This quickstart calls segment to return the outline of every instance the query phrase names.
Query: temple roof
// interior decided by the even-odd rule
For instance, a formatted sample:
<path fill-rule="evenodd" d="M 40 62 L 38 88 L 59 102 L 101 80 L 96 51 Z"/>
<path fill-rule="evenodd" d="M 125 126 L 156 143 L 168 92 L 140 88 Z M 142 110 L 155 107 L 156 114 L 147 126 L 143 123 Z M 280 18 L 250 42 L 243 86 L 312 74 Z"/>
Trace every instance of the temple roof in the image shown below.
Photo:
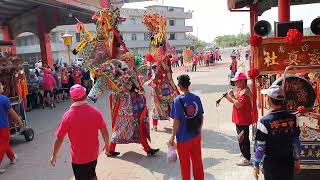
<path fill-rule="evenodd" d="M 253 4 L 257 3 L 258 5 L 258 14 L 259 16 L 263 14 L 266 11 L 272 8 L 273 7 L 277 7 L 278 5 L 278 0 L 229 0 L 227 1 L 229 10 L 236 9 L 240 9 L 242 8 L 251 6 Z M 320 0 L 291 0 L 291 5 L 300 5 L 307 4 L 320 3 Z"/>

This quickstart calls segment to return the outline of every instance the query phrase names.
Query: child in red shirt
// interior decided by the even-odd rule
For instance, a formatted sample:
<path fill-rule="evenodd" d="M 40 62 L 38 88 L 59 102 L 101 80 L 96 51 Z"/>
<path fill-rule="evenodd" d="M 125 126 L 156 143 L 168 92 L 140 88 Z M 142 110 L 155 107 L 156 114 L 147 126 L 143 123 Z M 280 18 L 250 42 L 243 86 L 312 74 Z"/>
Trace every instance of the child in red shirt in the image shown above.
<path fill-rule="evenodd" d="M 197 56 L 193 56 L 192 61 L 192 71 L 196 71 L 197 66 L 199 59 Z"/>
<path fill-rule="evenodd" d="M 61 82 L 63 91 L 63 99 L 67 98 L 69 89 L 71 87 L 68 85 L 69 79 L 69 75 L 67 69 L 63 67 L 62 70 Z"/>
<path fill-rule="evenodd" d="M 78 66 L 74 72 L 73 72 L 72 76 L 74 80 L 74 84 L 78 84 L 81 85 L 82 74 L 79 67 Z"/>

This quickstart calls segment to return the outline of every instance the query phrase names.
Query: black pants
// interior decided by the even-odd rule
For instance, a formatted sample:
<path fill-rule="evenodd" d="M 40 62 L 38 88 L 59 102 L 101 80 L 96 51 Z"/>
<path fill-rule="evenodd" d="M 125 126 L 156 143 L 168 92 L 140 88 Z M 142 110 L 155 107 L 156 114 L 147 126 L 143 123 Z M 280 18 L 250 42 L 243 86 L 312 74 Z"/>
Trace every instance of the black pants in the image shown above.
<path fill-rule="evenodd" d="M 197 65 L 198 64 L 193 64 L 192 67 L 192 71 L 196 71 Z"/>
<path fill-rule="evenodd" d="M 209 66 L 209 60 L 206 60 L 206 66 Z"/>
<path fill-rule="evenodd" d="M 238 136 L 239 145 L 241 153 L 247 160 L 249 160 L 251 159 L 250 148 L 249 131 L 249 125 L 236 125 L 236 129 Z"/>
<path fill-rule="evenodd" d="M 38 104 L 37 101 L 37 92 L 35 91 L 31 91 L 33 92 L 29 92 L 27 96 L 27 104 L 28 108 L 33 109 L 31 108 L 36 108 L 37 104 Z"/>
<path fill-rule="evenodd" d="M 276 163 L 272 163 L 267 161 L 269 160 L 265 160 L 263 165 L 264 175 L 264 179 L 267 180 L 293 180 L 294 178 L 294 170 L 293 165 L 284 164 Z"/>
<path fill-rule="evenodd" d="M 95 171 L 97 163 L 97 160 L 84 164 L 76 164 L 72 163 L 72 166 L 75 177 L 76 180 L 91 180 L 96 177 L 96 173 Z"/>
<path fill-rule="evenodd" d="M 43 102 L 43 98 L 41 94 L 38 90 L 34 91 L 29 92 L 29 94 L 27 96 L 27 104 L 28 108 L 38 108 L 40 104 L 44 103 Z"/>

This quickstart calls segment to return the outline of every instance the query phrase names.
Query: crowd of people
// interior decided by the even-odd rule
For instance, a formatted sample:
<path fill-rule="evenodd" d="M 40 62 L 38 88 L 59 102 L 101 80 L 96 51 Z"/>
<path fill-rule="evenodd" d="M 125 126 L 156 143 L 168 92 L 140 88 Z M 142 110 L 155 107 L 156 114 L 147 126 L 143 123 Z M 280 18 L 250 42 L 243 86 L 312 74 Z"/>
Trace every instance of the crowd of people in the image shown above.
<path fill-rule="evenodd" d="M 30 70 L 29 75 L 27 78 L 28 83 L 28 87 L 27 106 L 29 111 L 35 108 L 43 108 L 48 107 L 52 108 L 56 107 L 56 104 L 61 102 L 69 98 L 68 93 L 71 86 L 75 84 L 80 84 L 89 89 L 92 87 L 92 83 L 90 75 L 90 71 L 86 71 L 80 66 L 69 66 L 67 67 L 63 66 L 59 66 L 49 67 L 47 66 L 40 69 Z"/>
<path fill-rule="evenodd" d="M 189 63 L 191 63 L 192 67 L 191 67 L 190 71 L 197 71 L 197 66 L 200 65 L 204 65 L 207 67 L 211 65 L 209 64 L 214 65 L 216 62 L 221 61 L 222 61 L 221 53 L 219 49 L 217 48 L 214 50 L 210 51 L 196 52 L 192 55 L 191 62 L 186 62 L 182 54 L 179 54 L 178 58 L 174 58 L 174 59 L 172 62 L 172 67 L 176 67 L 185 66 Z"/>

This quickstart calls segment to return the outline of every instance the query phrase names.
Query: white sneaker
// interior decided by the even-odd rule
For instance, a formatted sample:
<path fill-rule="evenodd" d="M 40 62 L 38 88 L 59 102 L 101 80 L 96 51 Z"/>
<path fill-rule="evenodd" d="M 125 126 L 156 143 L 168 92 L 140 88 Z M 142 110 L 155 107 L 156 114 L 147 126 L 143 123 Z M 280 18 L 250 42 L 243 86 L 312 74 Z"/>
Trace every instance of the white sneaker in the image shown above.
<path fill-rule="evenodd" d="M 0 174 L 6 173 L 5 172 L 6 170 L 5 169 L 1 169 L 0 167 Z"/>
<path fill-rule="evenodd" d="M 250 160 L 244 159 L 239 162 L 235 164 L 237 165 L 240 166 L 248 166 L 252 165 L 252 162 Z"/>
<path fill-rule="evenodd" d="M 157 126 L 155 126 L 151 129 L 156 132 L 157 132 L 158 128 L 157 130 Z"/>
<path fill-rule="evenodd" d="M 14 159 L 10 161 L 10 164 L 16 164 L 18 158 L 17 154 L 14 154 Z"/>

